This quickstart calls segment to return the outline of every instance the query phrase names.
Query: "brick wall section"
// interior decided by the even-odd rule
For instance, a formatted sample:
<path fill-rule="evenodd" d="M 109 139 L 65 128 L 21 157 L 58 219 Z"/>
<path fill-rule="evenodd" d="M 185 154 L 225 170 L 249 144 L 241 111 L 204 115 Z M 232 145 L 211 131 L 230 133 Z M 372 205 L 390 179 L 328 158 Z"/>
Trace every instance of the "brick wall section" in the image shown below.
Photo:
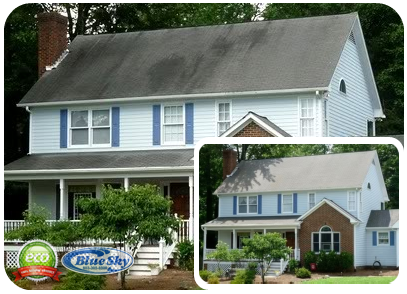
<path fill-rule="evenodd" d="M 273 136 L 255 123 L 253 122 L 252 122 L 236 134 L 235 133 L 234 137 L 273 137 Z"/>
<path fill-rule="evenodd" d="M 38 23 L 38 72 L 39 78 L 44 73 L 46 67 L 54 64 L 62 54 L 67 47 L 68 42 L 67 33 L 67 18 L 55 12 L 51 12 L 49 13 L 41 13 L 37 15 Z"/>
<path fill-rule="evenodd" d="M 224 150 L 223 151 L 223 180 L 228 176 L 226 175 L 230 175 L 236 167 L 237 163 L 237 152 L 234 150 L 230 149 L 226 149 Z"/>
<path fill-rule="evenodd" d="M 346 251 L 353 254 L 354 252 L 354 229 L 348 218 L 344 216 L 339 212 L 327 204 L 323 204 L 323 205 L 306 218 L 304 220 L 299 231 L 299 245 L 301 257 L 301 262 L 303 265 L 305 253 L 311 250 L 311 232 L 318 232 L 322 226 L 327 225 L 335 232 L 340 232 L 340 251 Z"/>

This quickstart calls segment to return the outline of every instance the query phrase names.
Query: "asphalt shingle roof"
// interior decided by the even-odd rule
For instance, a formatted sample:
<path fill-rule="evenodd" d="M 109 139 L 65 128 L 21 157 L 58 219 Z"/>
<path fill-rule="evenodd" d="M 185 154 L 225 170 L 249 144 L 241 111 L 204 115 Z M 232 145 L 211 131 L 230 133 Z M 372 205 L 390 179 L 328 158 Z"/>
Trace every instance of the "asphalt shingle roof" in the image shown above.
<path fill-rule="evenodd" d="M 377 151 L 369 151 L 365 152 L 358 152 L 296 157 L 241 161 L 233 174 L 225 179 L 221 185 L 216 190 L 213 194 L 227 194 L 251 192 L 251 193 L 281 191 L 293 191 L 335 189 L 356 188 L 361 187 L 365 178 L 369 168 L 375 157 Z"/>
<path fill-rule="evenodd" d="M 187 149 L 185 150 L 159 150 L 137 151 L 94 152 L 74 153 L 44 154 L 38 154 L 28 155 L 9 164 L 4 167 L 4 171 L 23 170 L 58 170 L 81 169 L 101 169 L 105 168 L 109 169 L 120 168 L 155 167 L 193 167 L 193 149 Z"/>
<path fill-rule="evenodd" d="M 166 95 L 237 92 L 324 87 L 328 86 L 357 15 L 357 13 L 339 15 L 266 21 L 237 24 L 221 25 L 114 34 L 77 36 L 69 47 L 70 52 L 56 69 L 45 73 L 22 100 L 21 104 L 31 103 L 71 101 L 99 99 L 126 98 Z"/>
<path fill-rule="evenodd" d="M 390 210 L 372 210 L 370 213 L 368 221 L 366 227 L 381 227 L 385 228 L 392 227 L 399 219 L 399 210 L 397 209 L 392 209 Z"/>

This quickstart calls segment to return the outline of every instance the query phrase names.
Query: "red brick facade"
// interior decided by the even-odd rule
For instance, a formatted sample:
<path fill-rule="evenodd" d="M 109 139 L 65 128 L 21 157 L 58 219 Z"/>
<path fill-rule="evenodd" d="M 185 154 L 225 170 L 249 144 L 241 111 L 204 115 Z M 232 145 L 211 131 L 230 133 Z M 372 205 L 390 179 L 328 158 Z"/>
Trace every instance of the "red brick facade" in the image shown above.
<path fill-rule="evenodd" d="M 227 150 L 223 150 L 223 180 L 229 175 L 231 174 L 236 167 L 237 165 L 237 153 L 235 150 L 229 149 L 225 149 Z"/>
<path fill-rule="evenodd" d="M 340 250 L 354 254 L 354 229 L 349 219 L 333 208 L 329 205 L 325 203 L 311 214 L 304 219 L 301 225 L 301 229 L 299 231 L 299 245 L 301 256 L 301 263 L 304 262 L 305 253 L 311 250 L 311 244 L 312 232 L 318 232 L 322 226 L 326 225 L 331 227 L 334 232 L 340 232 Z"/>
<path fill-rule="evenodd" d="M 38 21 L 38 74 L 40 78 L 45 71 L 46 66 L 50 66 L 54 64 L 58 59 L 66 48 L 68 43 L 67 32 L 67 18 L 55 12 L 48 13 L 41 13 L 37 15 Z"/>
<path fill-rule="evenodd" d="M 273 137 L 273 136 L 254 122 L 251 122 L 251 123 L 241 130 L 236 134 L 232 137 Z"/>

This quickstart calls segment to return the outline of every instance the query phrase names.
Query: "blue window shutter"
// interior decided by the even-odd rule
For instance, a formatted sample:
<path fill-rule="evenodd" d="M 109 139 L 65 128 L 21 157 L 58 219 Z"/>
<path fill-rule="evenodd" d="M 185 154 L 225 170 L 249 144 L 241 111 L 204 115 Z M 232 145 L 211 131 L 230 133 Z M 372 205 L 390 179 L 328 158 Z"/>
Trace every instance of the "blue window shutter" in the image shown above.
<path fill-rule="evenodd" d="M 394 246 L 395 236 L 394 231 L 390 231 L 390 246 Z"/>
<path fill-rule="evenodd" d="M 153 105 L 153 145 L 160 145 L 160 141 L 161 135 L 160 130 L 161 132 L 161 106 L 159 105 Z"/>
<path fill-rule="evenodd" d="M 293 213 L 297 213 L 297 198 L 298 196 L 297 195 L 299 194 L 295 193 L 293 195 Z"/>
<path fill-rule="evenodd" d="M 68 125 L 68 113 L 67 109 L 61 109 L 60 112 L 60 148 L 67 148 L 67 142 L 68 128 L 67 123 Z"/>
<path fill-rule="evenodd" d="M 373 246 L 377 246 L 377 231 L 373 231 L 372 234 L 372 244 Z"/>
<path fill-rule="evenodd" d="M 280 194 L 278 194 L 278 204 L 277 202 L 278 210 L 278 214 L 281 214 L 282 209 L 281 211 L 282 198 L 282 195 Z"/>
<path fill-rule="evenodd" d="M 185 121 L 186 125 L 185 126 L 185 138 L 186 144 L 193 144 L 194 142 L 194 104 L 192 103 L 186 103 L 185 106 L 185 117 L 186 115 Z"/>
<path fill-rule="evenodd" d="M 236 215 L 237 213 L 237 196 L 233 196 L 233 215 Z"/>
<path fill-rule="evenodd" d="M 112 147 L 119 147 L 120 145 L 120 108 L 118 107 L 112 107 L 112 131 L 111 129 L 112 135 Z"/>
<path fill-rule="evenodd" d="M 262 214 L 262 195 L 258 195 L 258 214 Z"/>

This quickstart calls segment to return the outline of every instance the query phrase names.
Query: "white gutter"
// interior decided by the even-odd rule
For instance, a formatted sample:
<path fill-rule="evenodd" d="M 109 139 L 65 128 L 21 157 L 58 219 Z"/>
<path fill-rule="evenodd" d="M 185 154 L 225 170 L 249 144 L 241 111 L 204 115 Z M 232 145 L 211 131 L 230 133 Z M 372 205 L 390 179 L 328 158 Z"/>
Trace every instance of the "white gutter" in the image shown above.
<path fill-rule="evenodd" d="M 225 98 L 232 97 L 236 98 L 256 95 L 257 96 L 267 95 L 284 94 L 292 94 L 305 92 L 326 91 L 328 90 L 328 87 L 320 87 L 316 88 L 307 88 L 289 89 L 273 90 L 255 91 L 235 92 L 213 93 L 192 94 L 176 95 L 169 95 L 149 96 L 137 97 L 117 98 L 101 99 L 87 100 L 63 101 L 49 102 L 27 103 L 21 103 L 17 104 L 18 107 L 35 106 L 48 106 L 71 105 L 91 104 L 110 103 L 126 102 L 139 101 L 147 101 L 169 99 L 187 99 L 210 98 Z"/>
<path fill-rule="evenodd" d="M 26 106 L 25 109 L 29 114 L 29 151 L 28 153 L 30 156 L 31 152 L 32 144 L 31 140 L 32 136 L 32 114 L 30 108 L 29 110 L 29 106 Z"/>

